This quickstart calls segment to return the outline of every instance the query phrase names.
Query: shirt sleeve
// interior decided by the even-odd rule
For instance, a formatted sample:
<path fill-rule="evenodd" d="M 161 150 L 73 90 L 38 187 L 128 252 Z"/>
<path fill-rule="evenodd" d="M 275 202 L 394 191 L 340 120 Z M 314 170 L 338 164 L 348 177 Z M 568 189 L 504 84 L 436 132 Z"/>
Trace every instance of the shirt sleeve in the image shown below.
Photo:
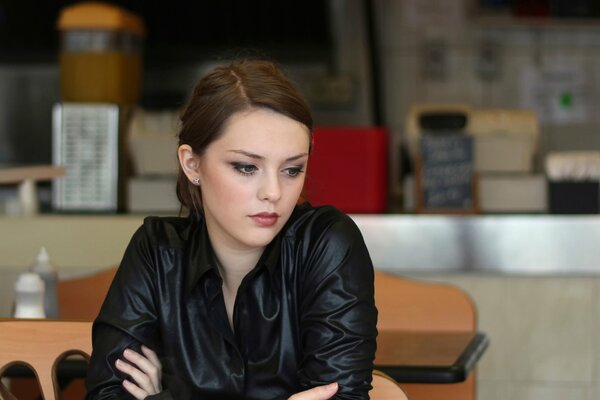
<path fill-rule="evenodd" d="M 309 388 L 337 381 L 339 388 L 336 399 L 369 399 L 368 393 L 371 388 L 372 371 L 376 347 L 377 324 L 377 312 L 374 302 L 374 275 L 372 263 L 360 231 L 349 217 L 342 215 L 326 225 L 318 235 L 311 233 L 312 241 L 303 270 L 304 276 L 301 286 L 300 321 L 303 354 L 299 372 L 299 379 L 302 387 Z"/>
<path fill-rule="evenodd" d="M 157 352 L 159 343 L 157 316 L 157 310 L 153 293 L 156 293 L 155 261 L 152 253 L 155 247 L 150 242 L 149 236 L 146 232 L 147 227 L 143 226 L 134 234 L 127 248 L 98 316 L 94 322 L 92 332 L 93 350 L 86 380 L 87 400 L 106 399 L 134 399 L 122 388 L 122 381 L 126 376 L 115 368 L 115 361 L 122 356 L 124 349 L 129 348 L 139 352 L 142 343 Z"/>

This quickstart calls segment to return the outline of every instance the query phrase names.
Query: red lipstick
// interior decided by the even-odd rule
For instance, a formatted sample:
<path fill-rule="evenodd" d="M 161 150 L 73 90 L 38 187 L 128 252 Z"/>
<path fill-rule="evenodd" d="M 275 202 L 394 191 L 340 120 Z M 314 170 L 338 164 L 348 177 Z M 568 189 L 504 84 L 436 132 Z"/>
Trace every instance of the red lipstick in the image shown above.
<path fill-rule="evenodd" d="M 262 213 L 255 214 L 250 216 L 255 223 L 261 226 L 265 227 L 269 227 L 273 225 L 277 222 L 277 220 L 279 217 L 277 213 L 260 212 Z"/>

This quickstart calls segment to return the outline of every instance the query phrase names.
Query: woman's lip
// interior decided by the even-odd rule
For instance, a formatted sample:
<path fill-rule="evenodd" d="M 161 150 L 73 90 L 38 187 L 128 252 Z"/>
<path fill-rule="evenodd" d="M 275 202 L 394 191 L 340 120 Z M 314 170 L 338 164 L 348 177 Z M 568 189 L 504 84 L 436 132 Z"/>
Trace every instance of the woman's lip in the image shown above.
<path fill-rule="evenodd" d="M 278 214 L 274 213 L 262 212 L 264 213 L 260 213 L 256 214 L 250 216 L 252 220 L 256 223 L 261 226 L 268 227 L 273 225 L 277 222 L 278 216 L 279 218 Z"/>

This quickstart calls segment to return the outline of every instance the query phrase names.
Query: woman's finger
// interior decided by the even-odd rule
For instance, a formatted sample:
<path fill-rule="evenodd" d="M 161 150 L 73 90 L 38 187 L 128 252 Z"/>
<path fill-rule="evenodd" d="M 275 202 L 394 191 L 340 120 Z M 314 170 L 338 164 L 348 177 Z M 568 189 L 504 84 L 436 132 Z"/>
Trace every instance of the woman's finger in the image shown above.
<path fill-rule="evenodd" d="M 148 395 L 145 391 L 140 388 L 133 383 L 127 380 L 124 380 L 122 384 L 126 391 L 130 393 L 130 394 L 138 400 L 142 400 L 146 398 Z"/>
<path fill-rule="evenodd" d="M 147 347 L 143 345 L 141 347 L 142 352 L 151 363 L 156 366 L 159 372 L 159 377 L 162 370 L 162 365 L 157 355 L 154 351 Z"/>
<path fill-rule="evenodd" d="M 156 393 L 160 392 L 160 383 L 161 379 L 160 362 L 156 365 L 147 358 L 140 354 L 130 349 L 126 349 L 123 354 L 128 362 L 135 365 L 145 376 L 139 382 L 136 378 L 136 383 L 144 389 L 149 391 L 149 393 L 155 392 Z M 152 387 L 145 387 L 147 381 Z"/>
<path fill-rule="evenodd" d="M 334 396 L 338 389 L 338 384 L 334 382 L 330 384 L 321 386 L 314 387 L 314 388 L 297 393 L 290 397 L 288 400 L 327 400 Z"/>
<path fill-rule="evenodd" d="M 162 365 L 156 353 L 153 350 L 143 345 L 141 347 L 142 352 L 149 361 L 154 365 L 156 369 L 156 373 L 149 376 L 152 381 L 153 385 L 158 392 L 162 392 Z"/>
<path fill-rule="evenodd" d="M 156 393 L 152 384 L 149 377 L 144 373 L 134 366 L 122 360 L 118 359 L 115 364 L 117 369 L 124 373 L 128 375 L 133 382 L 135 382 L 136 386 L 148 394 L 152 394 Z"/>

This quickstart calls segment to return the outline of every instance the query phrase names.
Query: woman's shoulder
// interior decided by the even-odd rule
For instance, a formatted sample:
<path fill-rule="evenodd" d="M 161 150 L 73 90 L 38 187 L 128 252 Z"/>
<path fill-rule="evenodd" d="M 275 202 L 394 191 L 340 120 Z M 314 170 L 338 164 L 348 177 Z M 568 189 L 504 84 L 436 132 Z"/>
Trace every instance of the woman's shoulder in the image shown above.
<path fill-rule="evenodd" d="M 291 246 L 290 252 L 298 257 L 291 265 L 299 266 L 308 282 L 315 282 L 341 268 L 346 270 L 363 269 L 368 266 L 372 266 L 363 237 L 359 229 L 351 217 L 334 207 L 330 206 L 313 207 L 309 205 L 301 205 L 295 209 L 284 235 L 284 246 Z"/>
<path fill-rule="evenodd" d="M 361 236 L 358 228 L 352 218 L 335 207 L 330 205 L 320 206 L 313 206 L 308 203 L 303 203 L 295 208 L 285 229 L 284 236 L 292 237 L 317 238 L 323 239 L 327 238 L 331 239 L 336 237 L 341 238 L 355 237 L 357 235 Z"/>
<path fill-rule="evenodd" d="M 185 217 L 157 216 L 151 216 L 145 217 L 142 225 L 138 230 L 137 235 L 141 235 L 161 246 L 172 247 L 177 248 L 184 247 L 190 236 L 194 231 L 194 227 L 201 223 L 201 218 L 195 215 Z"/>

